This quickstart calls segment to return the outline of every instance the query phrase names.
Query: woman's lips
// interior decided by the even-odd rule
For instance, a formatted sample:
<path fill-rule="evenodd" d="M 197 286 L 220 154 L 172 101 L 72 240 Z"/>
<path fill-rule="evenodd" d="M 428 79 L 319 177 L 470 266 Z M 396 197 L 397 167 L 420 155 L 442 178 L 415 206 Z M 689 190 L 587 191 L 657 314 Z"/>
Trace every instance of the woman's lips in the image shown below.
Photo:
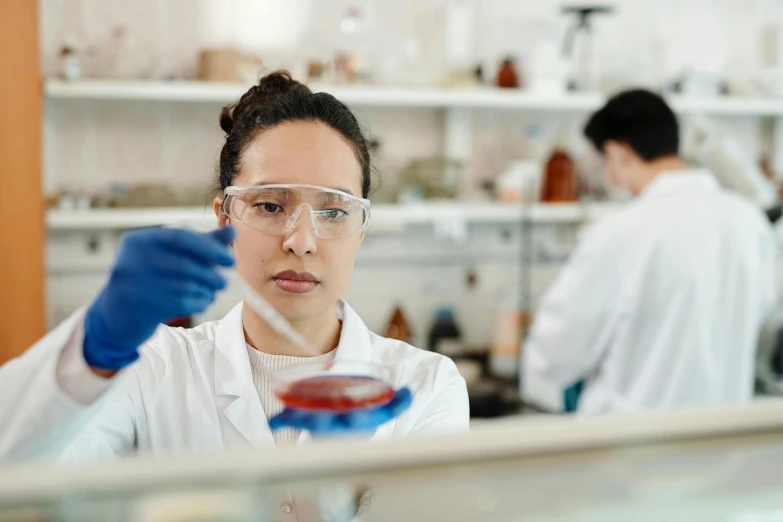
<path fill-rule="evenodd" d="M 320 284 L 317 278 L 311 274 L 307 273 L 298 273 L 292 270 L 287 270 L 277 274 L 272 278 L 277 287 L 284 291 L 291 293 L 300 294 L 308 293 L 316 288 Z"/>

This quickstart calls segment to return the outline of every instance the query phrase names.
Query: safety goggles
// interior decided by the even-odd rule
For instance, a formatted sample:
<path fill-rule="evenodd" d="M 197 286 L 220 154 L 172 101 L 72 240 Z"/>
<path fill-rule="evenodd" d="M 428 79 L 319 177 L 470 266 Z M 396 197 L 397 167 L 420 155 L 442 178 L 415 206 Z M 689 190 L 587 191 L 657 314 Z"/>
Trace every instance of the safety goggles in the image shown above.
<path fill-rule="evenodd" d="M 369 225 L 370 215 L 370 201 L 339 190 L 309 185 L 295 184 L 272 184 L 253 186 L 229 186 L 224 190 L 225 197 L 222 207 L 223 213 L 257 230 L 273 235 L 285 235 L 296 226 L 300 216 L 304 211 L 308 213 L 316 234 L 319 238 L 326 239 L 341 237 L 365 231 Z"/>

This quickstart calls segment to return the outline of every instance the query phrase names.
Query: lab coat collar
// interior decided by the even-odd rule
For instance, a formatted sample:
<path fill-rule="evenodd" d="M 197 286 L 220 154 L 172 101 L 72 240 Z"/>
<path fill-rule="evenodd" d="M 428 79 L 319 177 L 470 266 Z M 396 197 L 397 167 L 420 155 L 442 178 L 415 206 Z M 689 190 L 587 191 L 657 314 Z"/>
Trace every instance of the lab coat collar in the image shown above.
<path fill-rule="evenodd" d="M 219 395 L 228 395 L 241 396 L 248 387 L 254 387 L 246 346 L 242 321 L 243 303 L 239 303 L 218 323 L 215 339 L 215 393 Z M 339 360 L 364 361 L 372 361 L 373 353 L 369 331 L 362 319 L 345 301 L 339 300 L 336 305 L 337 316 L 342 322 L 341 332 L 335 357 Z"/>
<path fill-rule="evenodd" d="M 251 370 L 246 348 L 242 318 L 242 303 L 231 310 L 218 324 L 215 334 L 214 386 L 216 395 L 223 396 L 233 396 L 234 400 L 228 403 L 223 410 L 225 417 L 252 446 L 258 447 L 275 443 L 256 389 L 253 383 Z"/>
<path fill-rule="evenodd" d="M 713 190 L 719 188 L 719 184 L 711 172 L 705 169 L 685 169 L 683 170 L 662 172 L 652 181 L 645 188 L 640 195 L 640 199 L 644 199 L 655 198 L 683 192 Z"/>
<path fill-rule="evenodd" d="M 357 361 L 371 361 L 373 357 L 373 352 L 371 343 L 369 330 L 358 314 L 343 300 L 337 301 L 337 314 L 342 323 L 341 333 L 335 357 L 336 360 Z"/>
<path fill-rule="evenodd" d="M 243 303 L 239 303 L 218 324 L 215 336 L 215 394 L 236 397 L 224 410 L 225 416 L 249 442 L 255 446 L 274 442 L 265 414 L 254 385 L 247 351 L 242 320 Z M 373 354 L 369 331 L 363 321 L 348 304 L 341 300 L 337 304 L 337 314 L 342 323 L 341 333 L 335 358 L 341 360 L 371 360 Z M 309 434 L 303 431 L 298 443 L 309 441 Z"/>
<path fill-rule="evenodd" d="M 239 303 L 222 319 L 218 323 L 215 335 L 215 380 L 214 385 L 216 395 L 226 395 L 241 396 L 248 387 L 253 385 L 251 370 L 246 348 L 242 318 L 243 304 Z"/>

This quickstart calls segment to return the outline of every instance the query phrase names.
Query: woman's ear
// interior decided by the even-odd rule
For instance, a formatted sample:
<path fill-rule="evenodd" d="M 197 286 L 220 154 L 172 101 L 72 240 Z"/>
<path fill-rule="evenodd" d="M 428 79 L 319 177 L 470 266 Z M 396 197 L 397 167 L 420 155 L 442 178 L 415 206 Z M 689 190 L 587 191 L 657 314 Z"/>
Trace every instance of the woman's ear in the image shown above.
<path fill-rule="evenodd" d="M 213 210 L 215 214 L 220 228 L 224 227 L 230 223 L 229 217 L 222 211 L 223 199 L 220 197 L 215 197 L 213 204 Z"/>

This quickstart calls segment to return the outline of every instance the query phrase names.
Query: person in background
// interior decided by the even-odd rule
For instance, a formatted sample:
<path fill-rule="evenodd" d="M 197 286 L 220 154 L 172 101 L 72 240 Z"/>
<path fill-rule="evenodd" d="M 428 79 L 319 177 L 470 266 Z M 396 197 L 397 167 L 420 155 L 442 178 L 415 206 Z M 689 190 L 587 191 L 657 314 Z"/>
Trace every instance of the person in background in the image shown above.
<path fill-rule="evenodd" d="M 153 454 L 211 451 L 247 446 L 290 445 L 308 440 L 308 436 L 348 432 L 383 438 L 468 430 L 469 416 L 466 384 L 449 358 L 371 333 L 356 312 L 340 298 L 351 280 L 355 257 L 369 222 L 370 158 L 367 142 L 355 117 L 345 105 L 327 93 L 315 93 L 280 71 L 263 78 L 235 104 L 224 108 L 219 121 L 226 134 L 220 157 L 218 183 L 222 193 L 213 203 L 219 229 L 207 235 L 180 229 L 147 229 L 125 235 L 108 282 L 89 308 L 76 313 L 20 357 L 0 367 L 0 462 L 42 458 L 77 460 L 132 453 Z M 389 404 L 348 414 L 306 413 L 286 409 L 272 391 L 271 376 L 275 370 L 297 363 L 333 360 L 369 361 L 388 367 L 396 393 Z M 250 307 L 239 304 L 221 320 L 188 329 L 160 326 L 169 319 L 204 312 L 227 283 L 220 269 L 233 267 L 268 300 L 321 355 L 313 357 L 271 329 Z"/>
<path fill-rule="evenodd" d="M 679 133 L 676 116 L 660 96 L 644 90 L 631 90 L 614 96 L 590 118 L 583 133 L 601 154 L 608 181 L 636 196 L 633 202 L 588 229 L 568 262 L 538 307 L 533 326 L 523 348 L 523 376 L 532 383 L 540 376 L 566 390 L 578 383 L 582 390 L 576 411 L 585 414 L 733 404 L 750 401 L 753 395 L 755 355 L 761 326 L 776 302 L 776 249 L 772 229 L 761 210 L 719 186 L 710 171 L 688 167 L 678 155 Z"/>

